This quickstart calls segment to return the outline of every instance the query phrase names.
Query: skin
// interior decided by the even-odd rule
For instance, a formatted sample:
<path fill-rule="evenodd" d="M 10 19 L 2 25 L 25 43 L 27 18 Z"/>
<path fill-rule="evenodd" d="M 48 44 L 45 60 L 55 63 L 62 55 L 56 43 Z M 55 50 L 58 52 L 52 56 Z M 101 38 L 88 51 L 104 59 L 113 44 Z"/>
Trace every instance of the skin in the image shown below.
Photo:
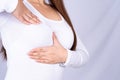
<path fill-rule="evenodd" d="M 54 64 L 58 63 L 62 63 L 66 62 L 67 55 L 67 51 L 60 43 L 57 38 L 55 34 L 53 32 L 53 45 L 49 46 L 41 47 L 36 48 L 32 50 L 28 53 L 29 57 L 39 63 Z M 61 20 L 60 16 L 59 15 L 56 10 L 55 10 L 48 5 L 46 4 L 44 0 L 27 0 L 39 11 L 47 18 L 54 20 Z"/>
<path fill-rule="evenodd" d="M 53 45 L 44 47 L 39 47 L 32 50 L 28 53 L 29 57 L 34 60 L 40 63 L 53 64 L 60 63 L 64 63 L 66 61 L 67 55 L 67 51 L 59 42 L 57 38 L 53 32 Z M 40 20 L 26 8 L 22 1 L 23 0 L 18 0 L 18 4 L 16 8 L 12 13 L 18 20 L 25 24 L 39 24 L 40 22 Z M 27 0 L 31 3 L 33 3 L 33 5 L 36 9 L 40 10 L 43 15 L 47 18 L 55 20 L 61 20 L 61 18 L 55 10 L 53 9 L 48 5 L 47 6 L 44 0 Z"/>
<path fill-rule="evenodd" d="M 32 50 L 27 54 L 29 55 L 31 59 L 33 59 L 38 62 L 43 63 L 49 64 L 64 63 L 66 61 L 67 55 L 67 50 L 64 48 L 63 47 L 59 42 L 55 34 L 53 32 L 53 45 L 44 47 L 39 47 Z"/>
<path fill-rule="evenodd" d="M 25 24 L 29 24 L 27 25 L 32 24 L 39 24 L 40 22 L 40 20 L 26 8 L 22 1 L 24 0 L 18 0 L 18 4 L 16 8 L 12 13 L 18 20 Z"/>

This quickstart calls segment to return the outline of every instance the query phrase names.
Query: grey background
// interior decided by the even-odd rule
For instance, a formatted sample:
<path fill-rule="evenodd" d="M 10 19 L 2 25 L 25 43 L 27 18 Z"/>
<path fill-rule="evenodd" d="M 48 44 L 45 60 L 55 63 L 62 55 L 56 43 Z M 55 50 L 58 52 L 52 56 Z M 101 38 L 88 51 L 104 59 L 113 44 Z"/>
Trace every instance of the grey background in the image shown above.
<path fill-rule="evenodd" d="M 90 58 L 88 63 L 80 68 L 78 69 L 67 69 L 65 72 L 65 76 L 64 80 L 120 80 L 120 0 L 64 0 L 68 11 L 70 15 L 76 30 L 78 32 L 79 36 L 87 48 L 90 54 Z"/>

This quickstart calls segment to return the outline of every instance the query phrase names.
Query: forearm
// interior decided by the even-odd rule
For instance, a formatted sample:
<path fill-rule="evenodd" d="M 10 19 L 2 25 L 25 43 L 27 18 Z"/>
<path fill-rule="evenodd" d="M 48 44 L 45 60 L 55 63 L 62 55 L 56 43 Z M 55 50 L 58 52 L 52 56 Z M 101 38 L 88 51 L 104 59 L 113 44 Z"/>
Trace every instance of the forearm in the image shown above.
<path fill-rule="evenodd" d="M 67 49 L 67 53 L 68 55 L 65 63 L 60 64 L 60 66 L 67 67 L 80 67 L 81 66 L 87 62 L 89 58 L 89 54 L 87 50 L 81 41 L 78 37 L 77 35 L 77 45 L 76 50 L 71 50 Z"/>
<path fill-rule="evenodd" d="M 67 67 L 79 67 L 86 63 L 88 59 L 89 55 L 88 57 L 88 52 L 81 50 L 76 51 L 68 50 L 67 49 L 68 53 L 68 56 L 65 63 L 61 64 L 60 65 L 60 66 Z"/>

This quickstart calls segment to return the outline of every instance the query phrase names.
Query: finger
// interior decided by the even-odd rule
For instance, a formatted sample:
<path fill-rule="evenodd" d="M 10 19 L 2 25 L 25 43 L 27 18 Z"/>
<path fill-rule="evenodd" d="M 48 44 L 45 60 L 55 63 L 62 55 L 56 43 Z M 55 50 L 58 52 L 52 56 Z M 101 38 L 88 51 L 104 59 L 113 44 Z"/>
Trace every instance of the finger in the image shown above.
<path fill-rule="evenodd" d="M 36 59 L 43 57 L 47 55 L 46 53 L 42 52 L 36 52 L 34 53 L 30 53 L 28 54 L 30 58 L 36 58 L 34 59 L 38 58 Z"/>
<path fill-rule="evenodd" d="M 55 62 L 47 60 L 37 60 L 36 62 L 40 63 L 49 64 L 57 64 L 57 62 Z"/>
<path fill-rule="evenodd" d="M 49 57 L 44 56 L 37 59 L 33 59 L 37 62 L 42 63 L 53 64 L 57 63 L 57 62 L 53 60 Z"/>
<path fill-rule="evenodd" d="M 45 56 L 42 56 L 38 59 L 36 60 L 49 60 L 49 57 Z"/>
<path fill-rule="evenodd" d="M 23 15 L 24 20 L 25 20 L 30 23 L 32 24 L 36 24 L 36 22 L 30 17 L 26 15 Z"/>
<path fill-rule="evenodd" d="M 27 21 L 22 17 L 18 18 L 16 19 L 18 19 L 23 23 L 28 25 L 32 24 Z"/>
<path fill-rule="evenodd" d="M 50 61 L 45 59 L 46 60 L 36 60 L 36 62 L 47 64 L 50 64 Z"/>
<path fill-rule="evenodd" d="M 38 56 L 30 56 L 30 58 L 35 60 L 39 60 L 41 58 Z"/>
<path fill-rule="evenodd" d="M 38 60 L 35 62 L 44 63 L 48 63 L 48 61 L 46 60 Z"/>
<path fill-rule="evenodd" d="M 37 51 L 28 53 L 29 56 L 35 56 L 40 55 L 36 52 Z"/>
<path fill-rule="evenodd" d="M 46 61 L 44 60 L 50 61 L 46 58 L 48 57 L 42 56 L 31 56 L 30 58 L 35 60 L 36 61 L 40 61 L 38 62 L 42 61 Z"/>
<path fill-rule="evenodd" d="M 47 51 L 47 47 L 42 47 L 44 48 L 37 48 L 33 49 L 30 51 L 31 53 L 36 52 L 46 52 Z"/>
<path fill-rule="evenodd" d="M 28 17 L 36 23 L 40 23 L 40 21 L 37 17 L 36 15 L 35 17 L 35 15 L 31 13 L 27 13 L 26 16 Z"/>
<path fill-rule="evenodd" d="M 43 59 L 47 59 L 48 58 L 44 55 L 33 55 L 29 57 L 32 59 L 39 60 Z"/>
<path fill-rule="evenodd" d="M 32 17 L 34 21 L 37 21 L 35 22 L 40 23 L 40 21 L 38 17 L 33 14 L 31 14 Z"/>

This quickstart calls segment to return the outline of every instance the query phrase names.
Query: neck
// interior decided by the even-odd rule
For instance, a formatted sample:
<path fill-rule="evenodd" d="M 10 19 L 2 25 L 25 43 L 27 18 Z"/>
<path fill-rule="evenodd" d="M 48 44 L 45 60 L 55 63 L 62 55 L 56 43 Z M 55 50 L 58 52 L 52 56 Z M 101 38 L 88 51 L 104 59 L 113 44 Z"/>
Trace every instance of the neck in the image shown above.
<path fill-rule="evenodd" d="M 44 5 L 45 4 L 45 0 L 38 0 L 39 4 Z"/>
<path fill-rule="evenodd" d="M 27 0 L 30 2 L 42 5 L 45 5 L 45 3 L 46 5 L 45 0 Z"/>

